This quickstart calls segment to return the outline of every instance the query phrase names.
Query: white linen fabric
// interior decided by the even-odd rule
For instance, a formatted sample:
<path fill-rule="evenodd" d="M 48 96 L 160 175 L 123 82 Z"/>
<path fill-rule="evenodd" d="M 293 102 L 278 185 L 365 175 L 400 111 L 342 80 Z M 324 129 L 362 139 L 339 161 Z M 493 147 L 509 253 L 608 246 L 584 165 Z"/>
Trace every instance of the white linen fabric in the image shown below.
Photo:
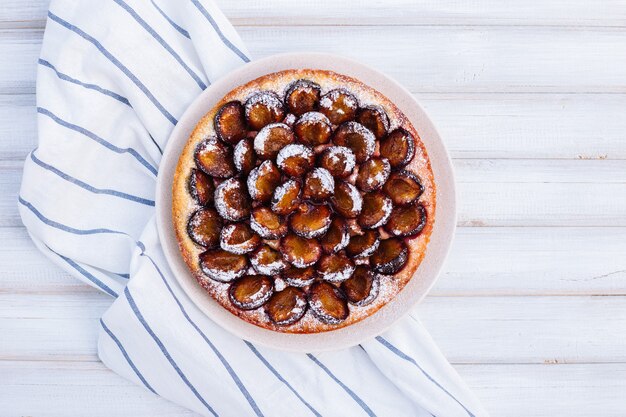
<path fill-rule="evenodd" d="M 249 61 L 248 54 L 237 33 L 210 0 L 52 0 L 38 68 L 37 95 L 39 145 L 26 159 L 19 201 L 20 214 L 36 246 L 55 263 L 78 278 L 112 296 L 112 305 L 100 321 L 98 352 L 103 362 L 117 373 L 159 395 L 206 416 L 413 416 L 484 416 L 488 415 L 438 350 L 418 320 L 408 316 L 387 333 L 348 350 L 318 354 L 286 353 L 253 345 L 220 328 L 196 308 L 176 282 L 164 258 L 155 226 L 154 211 L 155 182 L 162 151 L 178 117 L 201 91 L 230 70 Z"/>

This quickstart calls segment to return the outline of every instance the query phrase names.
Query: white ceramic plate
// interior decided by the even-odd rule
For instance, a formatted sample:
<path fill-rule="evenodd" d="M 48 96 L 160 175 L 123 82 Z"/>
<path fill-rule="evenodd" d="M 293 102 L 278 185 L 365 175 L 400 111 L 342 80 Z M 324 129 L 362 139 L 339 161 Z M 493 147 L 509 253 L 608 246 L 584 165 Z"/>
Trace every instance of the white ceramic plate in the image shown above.
<path fill-rule="evenodd" d="M 249 63 L 212 84 L 188 108 L 173 131 L 165 150 L 160 166 L 157 183 L 156 203 L 158 231 L 167 260 L 180 285 L 195 304 L 210 318 L 227 330 L 248 341 L 283 350 L 306 352 L 316 352 L 350 347 L 370 338 L 377 336 L 406 314 L 425 296 L 436 280 L 450 247 L 456 225 L 455 187 L 451 162 L 437 131 L 422 108 L 405 88 L 385 75 L 355 61 L 334 55 L 311 53 L 292 53 L 273 56 Z M 330 70 L 353 77 L 379 91 L 397 105 L 413 124 L 426 147 L 430 159 L 437 191 L 435 223 L 425 257 L 413 277 L 399 294 L 374 314 L 359 322 L 337 330 L 313 334 L 290 334 L 277 332 L 256 326 L 236 317 L 209 296 L 196 281 L 187 268 L 179 250 L 172 220 L 172 208 L 171 191 L 174 173 L 180 154 L 197 122 L 225 95 L 233 89 L 263 75 L 283 70 L 304 68 Z"/>

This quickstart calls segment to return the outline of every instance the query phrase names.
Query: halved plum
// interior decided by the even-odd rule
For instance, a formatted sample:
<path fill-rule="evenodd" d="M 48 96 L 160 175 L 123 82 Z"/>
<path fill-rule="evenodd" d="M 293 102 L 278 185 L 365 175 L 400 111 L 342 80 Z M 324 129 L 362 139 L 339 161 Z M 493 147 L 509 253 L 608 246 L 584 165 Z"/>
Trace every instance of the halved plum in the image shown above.
<path fill-rule="evenodd" d="M 245 275 L 248 267 L 248 262 L 245 255 L 235 254 L 229 252 L 222 249 L 212 249 L 200 254 L 200 267 L 203 273 L 213 280 L 220 282 L 230 282 Z"/>
<path fill-rule="evenodd" d="M 358 218 L 358 222 L 360 226 L 366 229 L 373 229 L 384 225 L 388 220 L 393 208 L 392 201 L 384 194 L 380 191 L 375 191 L 370 193 L 365 194 L 363 198 L 363 208 Z"/>
<path fill-rule="evenodd" d="M 312 168 L 314 164 L 314 152 L 310 147 L 300 144 L 289 144 L 280 150 L 277 156 L 276 162 L 281 171 L 290 176 L 295 177 L 299 177 Z"/>
<path fill-rule="evenodd" d="M 330 227 L 332 219 L 332 210 L 325 204 L 320 205 L 302 204 L 298 208 L 298 210 L 291 214 L 289 221 L 289 225 L 292 231 L 298 235 L 305 238 L 315 238 L 324 235 Z"/>
<path fill-rule="evenodd" d="M 402 206 L 398 206 L 393 209 L 390 217 L 387 223 L 384 227 L 387 232 L 393 236 L 406 237 L 410 237 L 418 235 L 423 229 L 425 227 L 427 218 L 425 208 L 420 204 L 413 204 L 415 205 Z"/>
<path fill-rule="evenodd" d="M 188 189 L 193 198 L 202 206 L 206 206 L 213 202 L 215 186 L 212 178 L 200 170 L 195 168 L 193 168 L 189 177 L 188 185 Z"/>
<path fill-rule="evenodd" d="M 288 228 L 286 222 L 269 208 L 264 206 L 260 206 L 253 209 L 250 218 L 250 227 L 259 235 L 264 239 L 277 239 L 286 235 Z"/>
<path fill-rule="evenodd" d="M 411 204 L 417 200 L 422 195 L 424 188 L 419 179 L 415 174 L 405 170 L 392 173 L 382 189 L 391 198 L 392 202 L 397 205 L 406 205 Z"/>
<path fill-rule="evenodd" d="M 383 138 L 388 132 L 390 124 L 389 119 L 382 107 L 378 106 L 366 106 L 358 110 L 356 118 L 357 121 L 373 132 L 377 139 Z"/>
<path fill-rule="evenodd" d="M 298 181 L 291 179 L 280 185 L 275 190 L 272 198 L 271 209 L 276 213 L 282 215 L 287 215 L 294 211 L 298 206 L 300 202 L 300 191 L 301 187 Z"/>
<path fill-rule="evenodd" d="M 220 247 L 229 252 L 237 254 L 243 254 L 248 253 L 256 249 L 261 243 L 261 238 L 256 234 L 252 230 L 246 223 L 233 223 L 223 227 L 220 236 Z"/>
<path fill-rule="evenodd" d="M 320 99 L 321 91 L 321 87 L 317 83 L 304 79 L 300 79 L 291 85 L 288 89 L 285 96 L 285 103 L 290 112 L 298 116 L 316 109 Z"/>
<path fill-rule="evenodd" d="M 253 200 L 264 202 L 269 202 L 271 199 L 275 189 L 280 182 L 281 176 L 279 169 L 276 166 L 271 160 L 266 160 L 257 167 L 252 170 L 249 175 L 247 181 L 248 191 Z"/>
<path fill-rule="evenodd" d="M 249 256 L 250 262 L 257 273 L 263 275 L 276 275 L 285 269 L 287 265 L 279 252 L 264 244 Z"/>
<path fill-rule="evenodd" d="M 345 218 L 354 218 L 358 216 L 362 210 L 363 198 L 355 186 L 347 182 L 340 181 L 336 186 L 334 194 L 331 201 L 336 212 Z"/>
<path fill-rule="evenodd" d="M 308 294 L 308 299 L 311 310 L 318 319 L 323 322 L 329 324 L 338 324 L 345 320 L 349 314 L 349 310 L 344 292 L 327 281 L 316 281 L 310 286 Z"/>
<path fill-rule="evenodd" d="M 227 143 L 234 144 L 238 142 L 246 136 L 247 130 L 244 107 L 239 101 L 231 101 L 222 106 L 215 115 L 214 122 L 215 131 L 220 139 Z"/>
<path fill-rule="evenodd" d="M 348 121 L 354 120 L 358 107 L 358 102 L 355 96 L 347 90 L 342 88 L 338 88 L 330 91 L 321 97 L 319 105 L 320 112 L 327 116 L 335 126 Z"/>
<path fill-rule="evenodd" d="M 197 244 L 209 248 L 214 248 L 218 246 L 220 239 L 219 237 L 222 224 L 222 220 L 217 211 L 211 208 L 202 208 L 193 213 L 188 222 L 187 228 L 188 236 Z"/>
<path fill-rule="evenodd" d="M 305 268 L 315 264 L 320 258 L 322 251 L 320 243 L 315 239 L 307 239 L 294 234 L 289 234 L 281 239 L 280 248 L 284 258 L 286 260 L 294 266 L 298 268 Z"/>
<path fill-rule="evenodd" d="M 258 131 L 268 124 L 280 122 L 284 119 L 285 113 L 284 107 L 280 98 L 275 92 L 269 91 L 260 91 L 249 97 L 245 103 L 245 114 L 249 127 L 253 130 Z"/>
<path fill-rule="evenodd" d="M 370 192 L 378 189 L 385 184 L 389 177 L 391 172 L 391 167 L 389 161 L 385 158 L 372 158 L 360 165 L 355 183 L 359 189 L 365 192 Z"/>
<path fill-rule="evenodd" d="M 332 132 L 332 127 L 328 118 L 322 113 L 312 111 L 304 114 L 298 119 L 294 125 L 294 131 L 296 136 L 300 142 L 306 145 L 314 147 L 320 145 L 328 143 Z"/>
<path fill-rule="evenodd" d="M 356 162 L 354 154 L 351 149 L 343 146 L 331 146 L 324 150 L 319 161 L 321 167 L 327 169 L 333 176 L 343 178 L 349 176 L 352 172 L 355 166 Z"/>
<path fill-rule="evenodd" d="M 327 232 L 321 239 L 322 250 L 326 253 L 334 253 L 345 248 L 350 241 L 350 236 L 344 220 L 340 217 L 335 217 L 332 221 L 330 226 Z"/>
<path fill-rule="evenodd" d="M 406 165 L 412 160 L 415 152 L 415 137 L 403 128 L 398 128 L 393 131 L 385 138 L 381 139 L 380 144 L 380 155 L 383 157 L 388 159 L 390 164 L 393 169 L 397 169 Z"/>
<path fill-rule="evenodd" d="M 202 171 L 211 176 L 218 178 L 228 178 L 235 174 L 235 169 L 232 157 L 232 151 L 230 147 L 215 138 L 209 138 L 204 140 L 197 145 L 194 153 L 194 157 L 196 164 Z"/>
<path fill-rule="evenodd" d="M 240 141 L 235 145 L 233 153 L 233 159 L 235 168 L 240 172 L 244 174 L 248 174 L 256 165 L 256 155 L 253 148 L 253 143 L 251 138 L 247 138 Z"/>
<path fill-rule="evenodd" d="M 371 256 L 378 247 L 380 243 L 379 234 L 377 230 L 366 230 L 360 235 L 355 235 L 351 237 L 349 243 L 346 248 L 348 255 L 354 258 L 368 257 Z"/>
<path fill-rule="evenodd" d="M 287 125 L 283 123 L 273 123 L 265 126 L 258 132 L 254 139 L 254 149 L 258 156 L 263 159 L 274 159 L 282 148 L 295 141 L 295 137 L 291 128 Z"/>
<path fill-rule="evenodd" d="M 341 284 L 341 288 L 346 296 L 348 302 L 357 306 L 364 306 L 369 304 L 378 296 L 380 285 L 379 276 L 371 271 L 369 267 L 358 265 L 352 275 L 352 276 Z"/>
<path fill-rule="evenodd" d="M 335 186 L 335 182 L 333 177 L 327 169 L 317 167 L 310 171 L 305 175 L 302 195 L 304 199 L 309 199 L 314 201 L 321 202 L 329 198 L 334 192 Z"/>
<path fill-rule="evenodd" d="M 289 285 L 297 287 L 306 287 L 310 285 L 314 281 L 317 276 L 317 274 L 314 267 L 310 266 L 305 268 L 297 268 L 293 266 L 289 266 L 281 275 L 281 276 L 286 282 Z"/>
<path fill-rule="evenodd" d="M 252 310 L 258 308 L 267 302 L 273 294 L 274 290 L 273 280 L 267 276 L 259 275 L 248 275 L 234 281 L 230 286 L 228 293 L 231 303 L 241 310 Z"/>
<path fill-rule="evenodd" d="M 385 274 L 394 274 L 400 271 L 405 265 L 408 259 L 408 249 L 404 241 L 398 238 L 389 238 L 381 242 L 378 248 L 370 258 L 370 261 L 373 269 L 378 272 Z"/>
<path fill-rule="evenodd" d="M 345 254 L 340 252 L 323 256 L 319 261 L 316 267 L 317 271 L 321 277 L 325 280 L 336 283 L 345 281 L 347 279 L 354 273 L 355 266 L 352 260 L 348 258 Z"/>
<path fill-rule="evenodd" d="M 280 326 L 284 326 L 293 324 L 300 320 L 305 314 L 307 307 L 307 298 L 304 290 L 291 286 L 289 286 L 281 291 L 275 292 L 265 306 L 266 313 L 271 321 L 275 324 Z"/>
<path fill-rule="evenodd" d="M 215 206 L 220 216 L 226 220 L 231 221 L 239 221 L 249 216 L 251 207 L 250 200 L 246 187 L 242 180 L 237 178 L 231 178 L 224 181 L 217 186 L 215 193 Z"/>
<path fill-rule="evenodd" d="M 332 138 L 334 144 L 350 148 L 354 154 L 357 163 L 362 163 L 369 159 L 375 151 L 376 143 L 376 139 L 373 133 L 364 126 L 357 122 L 350 121 L 340 125 L 335 131 Z"/>

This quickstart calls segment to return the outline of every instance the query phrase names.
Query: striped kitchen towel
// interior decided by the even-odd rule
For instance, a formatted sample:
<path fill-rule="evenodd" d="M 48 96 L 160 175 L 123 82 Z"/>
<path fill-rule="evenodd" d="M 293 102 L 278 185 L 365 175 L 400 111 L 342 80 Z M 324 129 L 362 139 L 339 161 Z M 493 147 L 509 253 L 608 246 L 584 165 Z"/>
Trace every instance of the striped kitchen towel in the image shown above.
<path fill-rule="evenodd" d="M 410 315 L 383 335 L 348 350 L 318 354 L 285 353 L 253 345 L 220 328 L 197 309 L 176 282 L 164 258 L 155 227 L 155 182 L 163 148 L 177 120 L 196 96 L 214 80 L 249 61 L 249 54 L 235 30 L 210 0 L 52 0 L 38 68 L 37 101 L 39 144 L 26 160 L 19 202 L 21 217 L 37 247 L 60 267 L 111 296 L 112 305 L 99 322 L 98 354 L 104 363 L 117 373 L 159 395 L 206 416 L 240 417 L 251 416 L 435 416 L 439 417 L 484 416 L 488 415 L 438 350 L 418 320 Z"/>

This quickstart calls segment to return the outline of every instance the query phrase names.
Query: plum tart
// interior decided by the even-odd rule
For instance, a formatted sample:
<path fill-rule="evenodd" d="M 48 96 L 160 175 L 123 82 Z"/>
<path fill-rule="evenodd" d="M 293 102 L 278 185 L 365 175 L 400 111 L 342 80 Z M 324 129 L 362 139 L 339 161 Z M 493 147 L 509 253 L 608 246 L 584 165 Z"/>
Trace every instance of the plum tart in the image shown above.
<path fill-rule="evenodd" d="M 436 190 L 428 155 L 417 131 L 397 106 L 376 90 L 355 79 L 329 71 L 304 69 L 283 71 L 263 76 L 232 90 L 198 122 L 179 159 L 173 183 L 173 219 L 181 253 L 192 274 L 209 295 L 229 311 L 249 323 L 275 331 L 290 333 L 313 333 L 334 330 L 360 321 L 375 313 L 395 297 L 412 278 L 425 254 L 435 219 Z"/>

